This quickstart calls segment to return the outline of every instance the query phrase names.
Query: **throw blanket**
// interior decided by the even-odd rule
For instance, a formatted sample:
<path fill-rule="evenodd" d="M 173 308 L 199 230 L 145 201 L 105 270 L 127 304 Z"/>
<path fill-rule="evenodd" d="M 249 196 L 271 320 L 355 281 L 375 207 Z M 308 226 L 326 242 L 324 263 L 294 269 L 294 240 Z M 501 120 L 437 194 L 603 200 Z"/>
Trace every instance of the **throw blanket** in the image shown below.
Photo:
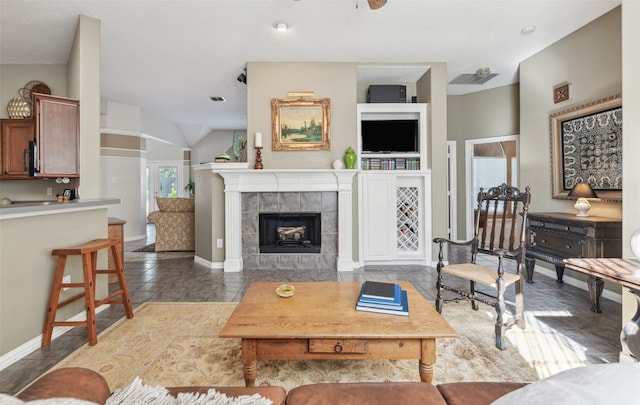
<path fill-rule="evenodd" d="M 114 392 L 107 401 L 105 405 L 137 404 L 158 405 L 267 405 L 271 405 L 272 401 L 257 394 L 234 397 L 228 397 L 224 394 L 219 392 L 214 389 L 210 389 L 207 393 L 179 393 L 176 398 L 169 394 L 168 390 L 161 386 L 151 386 L 144 384 L 140 378 L 136 377 L 130 385 L 119 389 Z"/>

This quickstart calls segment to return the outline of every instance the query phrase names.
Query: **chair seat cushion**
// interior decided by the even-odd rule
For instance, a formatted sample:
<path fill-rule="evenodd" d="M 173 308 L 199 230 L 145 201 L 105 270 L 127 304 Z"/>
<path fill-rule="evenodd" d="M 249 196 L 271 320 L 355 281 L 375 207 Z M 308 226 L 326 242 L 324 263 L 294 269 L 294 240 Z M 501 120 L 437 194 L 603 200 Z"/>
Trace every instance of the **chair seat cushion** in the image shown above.
<path fill-rule="evenodd" d="M 497 288 L 496 283 L 498 275 L 496 270 L 475 264 L 469 263 L 464 263 L 462 264 L 451 264 L 443 267 L 442 270 L 443 273 L 449 274 L 495 288 Z M 505 282 L 505 286 L 511 285 L 520 279 L 520 275 L 505 272 L 503 276 Z"/>

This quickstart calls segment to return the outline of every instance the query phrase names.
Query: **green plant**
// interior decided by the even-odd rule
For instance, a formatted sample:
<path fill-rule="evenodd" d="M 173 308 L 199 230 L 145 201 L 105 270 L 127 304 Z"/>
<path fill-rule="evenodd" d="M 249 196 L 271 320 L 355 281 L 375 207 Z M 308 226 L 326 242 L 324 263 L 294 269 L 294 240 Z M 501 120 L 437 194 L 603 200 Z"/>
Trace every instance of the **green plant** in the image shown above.
<path fill-rule="evenodd" d="M 193 196 L 195 195 L 195 184 L 191 178 L 190 178 L 187 184 L 184 188 L 184 189 L 189 191 L 190 195 Z"/>

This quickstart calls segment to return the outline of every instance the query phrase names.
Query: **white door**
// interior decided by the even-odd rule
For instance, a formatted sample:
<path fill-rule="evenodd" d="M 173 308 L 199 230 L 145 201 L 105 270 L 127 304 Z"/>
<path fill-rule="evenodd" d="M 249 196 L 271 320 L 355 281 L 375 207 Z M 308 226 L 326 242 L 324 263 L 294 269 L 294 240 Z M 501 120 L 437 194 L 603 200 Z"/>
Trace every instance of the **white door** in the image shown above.
<path fill-rule="evenodd" d="M 164 161 L 160 162 L 147 162 L 147 205 L 147 215 L 151 212 L 157 210 L 157 206 L 155 201 L 155 197 L 180 197 L 184 195 L 184 189 L 182 172 L 183 164 L 181 161 Z"/>

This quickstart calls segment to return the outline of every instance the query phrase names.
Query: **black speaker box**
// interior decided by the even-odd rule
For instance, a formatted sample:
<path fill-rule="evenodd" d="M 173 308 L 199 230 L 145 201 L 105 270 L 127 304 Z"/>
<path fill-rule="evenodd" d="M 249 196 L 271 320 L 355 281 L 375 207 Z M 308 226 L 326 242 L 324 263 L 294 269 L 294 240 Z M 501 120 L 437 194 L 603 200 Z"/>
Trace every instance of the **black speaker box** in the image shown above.
<path fill-rule="evenodd" d="M 406 86 L 402 85 L 370 85 L 368 89 L 367 98 L 367 103 L 406 103 Z"/>

